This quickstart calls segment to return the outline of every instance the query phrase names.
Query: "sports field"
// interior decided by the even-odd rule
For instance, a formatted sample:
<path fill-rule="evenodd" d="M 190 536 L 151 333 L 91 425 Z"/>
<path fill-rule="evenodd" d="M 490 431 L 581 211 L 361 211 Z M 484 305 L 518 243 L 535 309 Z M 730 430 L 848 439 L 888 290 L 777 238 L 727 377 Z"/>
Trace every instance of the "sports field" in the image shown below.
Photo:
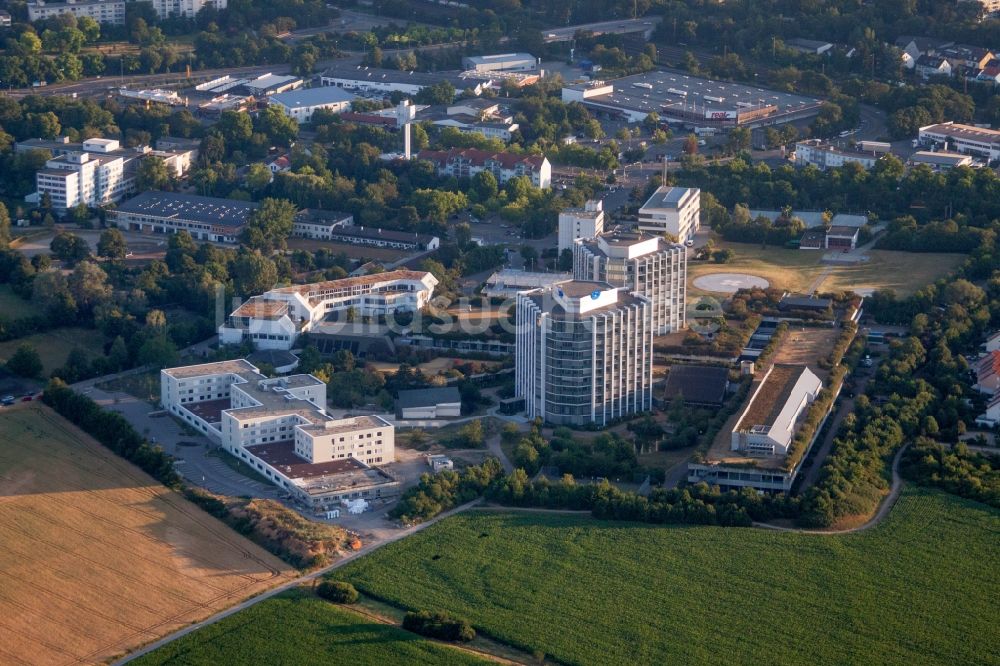
<path fill-rule="evenodd" d="M 478 630 L 530 652 L 543 652 L 564 664 L 824 664 L 939 665 L 1000 663 L 1000 628 L 997 624 L 1000 511 L 935 491 L 907 488 L 885 523 L 869 531 L 841 536 L 788 533 L 746 528 L 668 527 L 595 521 L 587 517 L 531 513 L 471 512 L 445 520 L 409 538 L 387 546 L 336 573 L 366 592 L 403 607 L 447 610 L 471 620 Z"/>
<path fill-rule="evenodd" d="M 771 247 L 763 248 L 756 244 L 717 242 L 718 249 L 732 249 L 736 256 L 729 262 L 721 265 L 711 261 L 691 261 L 688 265 L 689 286 L 698 277 L 718 273 L 746 273 L 766 279 L 772 287 L 802 294 L 816 287 L 819 293 L 843 290 L 854 290 L 863 293 L 881 289 L 891 289 L 902 295 L 909 295 L 953 270 L 967 257 L 959 254 L 937 253 L 933 254 L 878 250 L 865 251 L 870 261 L 853 264 L 826 264 L 822 262 L 823 252 Z M 703 293 L 697 287 L 690 286 L 691 293 Z"/>
<path fill-rule="evenodd" d="M 43 405 L 35 403 L 0 410 L 0 637 L 0 664 L 33 664 L 100 663 L 293 577 L 288 566 L 107 450 Z"/>
<path fill-rule="evenodd" d="M 465 665 L 490 663 L 471 654 L 425 639 L 396 627 L 377 622 L 324 601 L 303 590 L 291 590 L 180 639 L 136 660 L 136 666 L 164 665 L 209 666 L 228 664 L 292 665 L 297 664 L 340 664 L 382 666 L 397 664 L 420 664 Z"/>

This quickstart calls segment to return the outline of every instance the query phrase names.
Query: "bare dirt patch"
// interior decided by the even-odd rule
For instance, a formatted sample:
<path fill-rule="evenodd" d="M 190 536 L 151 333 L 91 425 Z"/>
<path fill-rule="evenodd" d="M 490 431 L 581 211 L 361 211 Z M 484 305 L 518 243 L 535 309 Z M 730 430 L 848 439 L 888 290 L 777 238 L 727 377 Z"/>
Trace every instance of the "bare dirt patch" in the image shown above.
<path fill-rule="evenodd" d="M 0 593 L 0 662 L 37 664 L 100 663 L 294 577 L 293 569 L 113 454 L 41 404 L 15 406 L 0 413 Z"/>

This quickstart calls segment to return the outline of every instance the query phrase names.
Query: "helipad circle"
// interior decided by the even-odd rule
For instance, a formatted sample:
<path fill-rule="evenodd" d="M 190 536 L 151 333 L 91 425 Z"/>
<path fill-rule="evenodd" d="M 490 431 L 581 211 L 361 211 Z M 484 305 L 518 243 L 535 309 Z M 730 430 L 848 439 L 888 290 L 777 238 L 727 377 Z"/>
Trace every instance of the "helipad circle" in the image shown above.
<path fill-rule="evenodd" d="M 734 293 L 741 289 L 758 288 L 769 288 L 769 282 L 761 277 L 743 273 L 715 273 L 694 278 L 693 284 L 696 288 L 706 291 L 721 293 Z"/>

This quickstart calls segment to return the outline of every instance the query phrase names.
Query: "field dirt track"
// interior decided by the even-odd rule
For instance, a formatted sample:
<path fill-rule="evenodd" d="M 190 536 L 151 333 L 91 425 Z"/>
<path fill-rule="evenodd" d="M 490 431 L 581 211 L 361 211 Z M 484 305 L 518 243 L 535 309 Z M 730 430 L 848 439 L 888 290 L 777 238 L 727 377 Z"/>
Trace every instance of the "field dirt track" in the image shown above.
<path fill-rule="evenodd" d="M 0 664 L 70 664 L 103 662 L 294 577 L 293 569 L 106 449 L 43 405 L 32 403 L 0 411 L 0 637 Z"/>

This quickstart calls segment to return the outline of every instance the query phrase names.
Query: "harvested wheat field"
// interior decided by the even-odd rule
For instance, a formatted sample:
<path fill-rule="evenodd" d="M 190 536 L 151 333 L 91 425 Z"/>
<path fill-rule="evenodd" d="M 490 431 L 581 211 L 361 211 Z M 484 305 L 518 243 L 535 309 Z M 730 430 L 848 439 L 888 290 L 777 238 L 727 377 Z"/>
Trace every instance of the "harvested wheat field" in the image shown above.
<path fill-rule="evenodd" d="M 101 663 L 295 576 L 291 568 L 106 449 L 43 405 L 35 403 L 0 410 L 0 637 L 0 664 L 48 664 Z"/>

